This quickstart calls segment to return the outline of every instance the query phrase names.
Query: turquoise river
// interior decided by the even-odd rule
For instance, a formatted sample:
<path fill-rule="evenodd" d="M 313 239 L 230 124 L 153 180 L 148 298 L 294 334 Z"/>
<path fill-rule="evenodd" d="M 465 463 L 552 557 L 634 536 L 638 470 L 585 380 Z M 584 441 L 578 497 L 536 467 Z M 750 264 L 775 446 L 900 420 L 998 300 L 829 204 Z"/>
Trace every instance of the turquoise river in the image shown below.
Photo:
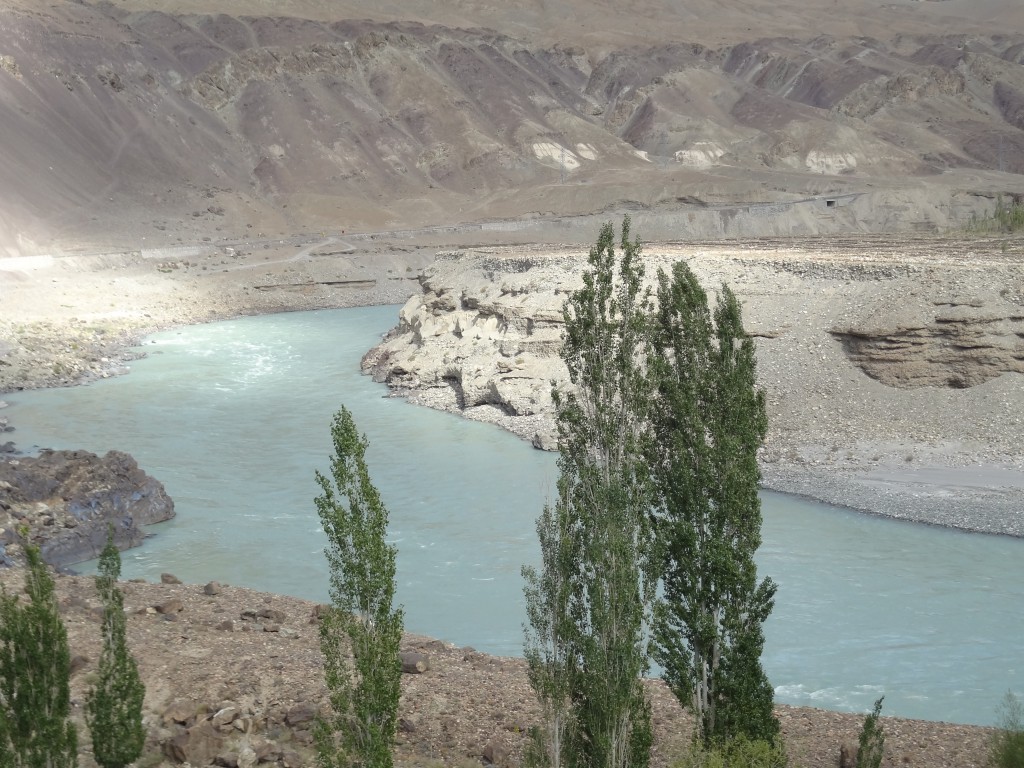
<path fill-rule="evenodd" d="M 74 388 L 8 395 L 19 447 L 81 448 L 93 451 L 126 450 L 165 485 L 176 503 L 177 519 L 157 526 L 142 547 L 124 553 L 124 576 L 156 580 L 165 571 L 195 584 L 215 580 L 318 600 L 328 597 L 324 539 L 316 516 L 314 470 L 328 471 L 330 416 L 344 403 L 370 440 L 370 469 L 391 513 L 391 538 L 398 548 L 399 600 L 405 605 L 407 629 L 495 654 L 520 655 L 524 614 L 520 567 L 539 558 L 533 522 L 556 483 L 555 458 L 496 428 L 407 404 L 359 373 L 358 359 L 396 320 L 395 306 L 254 317 L 163 332 L 145 340 L 146 358 L 132 364 L 132 374 Z M 1024 541 L 903 523 L 764 492 L 764 543 L 758 557 L 760 570 L 779 583 L 776 607 L 766 627 L 765 666 L 780 702 L 864 712 L 884 693 L 886 714 L 987 725 L 1007 688 L 1024 693 Z"/>

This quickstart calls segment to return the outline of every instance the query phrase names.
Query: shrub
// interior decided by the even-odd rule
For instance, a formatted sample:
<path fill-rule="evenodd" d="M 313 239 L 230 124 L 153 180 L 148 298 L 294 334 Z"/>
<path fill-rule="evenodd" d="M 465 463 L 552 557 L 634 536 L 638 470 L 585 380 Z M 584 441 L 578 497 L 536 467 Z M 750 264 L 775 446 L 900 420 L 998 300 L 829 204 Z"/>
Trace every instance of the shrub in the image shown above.
<path fill-rule="evenodd" d="M 989 765 L 993 768 L 1024 768 L 1024 705 L 1013 693 L 1008 691 L 998 709 L 999 717 L 998 730 L 993 738 L 989 758 Z"/>
<path fill-rule="evenodd" d="M 969 232 L 981 234 L 1008 233 L 1014 233 L 1024 230 L 1024 204 L 1015 196 L 1007 203 L 1000 194 L 997 200 L 995 211 L 992 216 L 982 219 L 975 219 L 966 227 Z"/>
<path fill-rule="evenodd" d="M 872 711 L 865 718 L 859 738 L 856 768 L 880 768 L 883 756 L 885 735 L 884 730 L 878 722 L 884 696 L 875 701 Z"/>
<path fill-rule="evenodd" d="M 743 737 L 738 738 L 707 748 L 699 741 L 694 742 L 687 753 L 672 764 L 672 768 L 786 768 L 788 760 L 784 747 L 780 744 L 762 740 L 749 740 Z"/>

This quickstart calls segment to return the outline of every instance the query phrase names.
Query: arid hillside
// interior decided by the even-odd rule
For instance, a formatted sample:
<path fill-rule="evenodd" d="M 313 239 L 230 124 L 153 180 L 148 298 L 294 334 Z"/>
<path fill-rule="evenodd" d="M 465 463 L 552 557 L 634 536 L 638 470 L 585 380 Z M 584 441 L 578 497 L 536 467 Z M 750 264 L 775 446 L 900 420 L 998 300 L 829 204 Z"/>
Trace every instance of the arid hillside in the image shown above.
<path fill-rule="evenodd" d="M 0 9 L 0 255 L 131 248 L 331 230 L 377 230 L 471 221 L 643 209 L 694 212 L 706 207 L 791 202 L 811 197 L 897 190 L 908 215 L 861 215 L 843 225 L 858 230 L 942 230 L 990 207 L 995 194 L 1024 191 L 1024 12 L 1018 2 L 943 0 L 765 2 L 760 0 L 619 3 L 557 0 L 516 4 L 394 2 L 119 0 L 115 2 L 11 0 Z M 766 230 L 814 234 L 814 224 Z"/>

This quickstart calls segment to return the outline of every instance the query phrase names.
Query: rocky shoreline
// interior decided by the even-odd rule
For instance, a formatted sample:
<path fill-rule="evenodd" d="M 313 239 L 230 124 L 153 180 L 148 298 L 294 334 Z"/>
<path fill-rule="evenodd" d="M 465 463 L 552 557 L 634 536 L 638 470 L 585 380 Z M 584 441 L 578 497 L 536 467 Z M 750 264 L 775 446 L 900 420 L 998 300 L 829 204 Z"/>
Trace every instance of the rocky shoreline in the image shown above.
<path fill-rule="evenodd" d="M 285 768 L 314 765 L 311 730 L 313 716 L 326 702 L 316 624 L 317 605 L 297 598 L 260 593 L 223 584 L 183 585 L 168 574 L 162 583 L 124 582 L 128 640 L 135 653 L 146 688 L 143 717 L 148 732 L 145 765 L 275 766 Z M 498 657 L 408 633 L 401 644 L 405 651 L 423 655 L 426 671 L 403 675 L 395 758 L 399 768 L 470 767 L 490 764 L 504 768 L 520 765 L 529 732 L 539 714 L 521 659 Z M 981 768 L 985 763 L 991 728 L 885 717 L 886 766 L 927 766 L 931 768 Z M 84 754 L 89 754 L 82 719 L 84 695 L 99 655 L 101 607 L 91 578 L 64 575 L 57 578 L 57 592 L 73 655 L 72 701 Z M 776 707 L 791 765 L 812 768 L 836 765 L 842 743 L 855 743 L 863 719 L 862 715 L 780 706 Z M 661 680 L 647 682 L 655 732 L 652 766 L 669 767 L 687 745 L 692 722 Z M 16 592 L 23 576 L 19 569 L 0 569 L 0 584 Z"/>
<path fill-rule="evenodd" d="M 146 535 L 143 527 L 174 518 L 174 504 L 160 482 L 141 470 L 132 456 L 119 451 L 110 451 L 102 457 L 86 451 L 61 451 L 43 450 L 38 457 L 19 457 L 0 462 L 0 566 L 9 566 L 20 560 L 23 544 L 29 543 L 39 548 L 44 561 L 59 568 L 98 557 L 110 534 L 120 549 L 141 545 Z"/>

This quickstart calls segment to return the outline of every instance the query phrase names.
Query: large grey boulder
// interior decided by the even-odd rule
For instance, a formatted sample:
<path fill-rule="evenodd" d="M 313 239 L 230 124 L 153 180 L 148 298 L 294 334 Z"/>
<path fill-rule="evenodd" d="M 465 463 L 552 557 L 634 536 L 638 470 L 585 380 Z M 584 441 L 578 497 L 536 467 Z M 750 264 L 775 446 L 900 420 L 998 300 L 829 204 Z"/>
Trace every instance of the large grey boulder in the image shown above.
<path fill-rule="evenodd" d="M 40 548 L 44 561 L 59 567 L 97 557 L 106 542 L 109 525 L 113 524 L 115 541 L 120 549 L 139 545 L 146 535 L 141 526 L 168 520 L 174 516 L 174 505 L 161 483 L 139 468 L 134 458 L 125 452 L 111 451 L 102 457 L 86 451 L 72 450 L 57 451 L 45 450 L 37 457 L 19 457 L 0 462 L 0 545 L 6 548 L 0 554 L 0 562 L 17 557 L 19 548 L 10 546 L 23 540 L 23 535 Z"/>

